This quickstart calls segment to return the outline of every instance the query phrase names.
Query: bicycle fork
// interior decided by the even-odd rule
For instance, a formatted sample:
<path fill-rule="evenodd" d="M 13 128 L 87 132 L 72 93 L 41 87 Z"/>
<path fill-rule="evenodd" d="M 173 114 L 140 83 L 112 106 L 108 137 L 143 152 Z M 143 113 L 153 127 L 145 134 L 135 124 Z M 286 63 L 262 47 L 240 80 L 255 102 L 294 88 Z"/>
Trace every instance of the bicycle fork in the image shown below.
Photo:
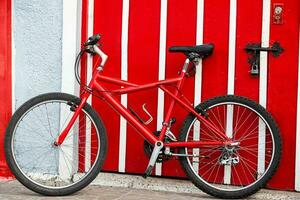
<path fill-rule="evenodd" d="M 82 109 L 85 104 L 86 104 L 87 100 L 91 94 L 87 92 L 88 93 L 85 93 L 79 105 L 75 108 L 74 113 L 72 117 L 65 128 L 56 139 L 54 143 L 54 145 L 58 146 L 62 144 L 67 136 L 69 132 L 74 124 Z"/>
<path fill-rule="evenodd" d="M 69 132 L 74 124 L 82 109 L 86 103 L 91 94 L 91 93 L 88 89 L 82 96 L 81 100 L 79 104 L 75 109 L 74 114 L 71 119 L 68 123 L 66 127 L 60 134 L 56 139 L 54 143 L 54 145 L 58 146 L 62 144 L 67 136 Z M 95 83 L 96 77 L 99 71 L 97 70 L 95 70 L 93 74 L 92 78 L 88 86 L 89 89 L 93 88 Z"/>

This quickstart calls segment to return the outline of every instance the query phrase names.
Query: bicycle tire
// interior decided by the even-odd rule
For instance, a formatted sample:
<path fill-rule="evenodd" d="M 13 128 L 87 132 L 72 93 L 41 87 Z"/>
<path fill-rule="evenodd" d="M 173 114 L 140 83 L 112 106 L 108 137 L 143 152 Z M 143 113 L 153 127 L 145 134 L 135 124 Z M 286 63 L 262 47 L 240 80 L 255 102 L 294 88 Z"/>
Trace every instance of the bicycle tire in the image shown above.
<path fill-rule="evenodd" d="M 225 103 L 235 103 L 246 106 L 252 109 L 260 115 L 267 123 L 271 129 L 270 133 L 273 134 L 274 150 L 273 159 L 269 162 L 271 162 L 265 172 L 251 185 L 241 189 L 237 190 L 233 189 L 232 191 L 225 189 L 216 188 L 216 186 L 210 182 L 213 182 L 209 179 L 205 180 L 199 174 L 197 175 L 188 157 L 180 157 L 180 162 L 183 169 L 187 176 L 193 183 L 198 188 L 206 193 L 219 198 L 230 199 L 235 199 L 244 198 L 253 194 L 266 185 L 267 181 L 273 176 L 280 162 L 282 146 L 281 142 L 280 131 L 275 121 L 271 115 L 267 112 L 265 108 L 258 104 L 253 101 L 243 97 L 231 95 L 221 96 L 210 99 L 198 105 L 195 109 L 199 114 L 201 110 L 207 111 L 217 105 L 221 105 Z M 189 130 L 192 126 L 196 118 L 193 114 L 189 114 L 184 121 L 181 128 L 179 139 L 179 141 L 186 141 Z M 188 149 L 182 148 L 178 151 L 182 154 L 186 154 Z M 217 172 L 219 174 L 219 167 Z M 219 163 L 219 160 L 215 161 Z M 214 175 L 217 177 L 219 175 Z M 216 182 L 216 178 L 214 179 Z"/>
<path fill-rule="evenodd" d="M 12 117 L 6 130 L 5 145 L 5 149 L 6 159 L 9 167 L 15 176 L 17 180 L 21 183 L 26 187 L 31 190 L 38 193 L 49 196 L 62 196 L 71 194 L 77 192 L 85 187 L 94 180 L 100 171 L 105 160 L 107 149 L 107 137 L 105 128 L 103 123 L 101 119 L 96 112 L 90 105 L 86 103 L 83 108 L 83 111 L 87 113 L 91 118 L 95 125 L 96 132 L 100 139 L 100 146 L 98 155 L 95 159 L 94 163 L 92 167 L 87 175 L 83 177 L 83 179 L 76 183 L 67 187 L 60 188 L 56 189 L 57 188 L 48 187 L 38 184 L 26 176 L 19 167 L 17 161 L 15 160 L 14 153 L 12 147 L 13 134 L 16 128 L 16 126 L 24 114 L 25 113 L 34 107 L 34 106 L 43 102 L 60 101 L 67 102 L 71 102 L 75 105 L 79 104 L 81 100 L 77 97 L 69 94 L 61 93 L 46 93 L 33 98 L 29 100 L 25 103 L 16 111 Z"/>

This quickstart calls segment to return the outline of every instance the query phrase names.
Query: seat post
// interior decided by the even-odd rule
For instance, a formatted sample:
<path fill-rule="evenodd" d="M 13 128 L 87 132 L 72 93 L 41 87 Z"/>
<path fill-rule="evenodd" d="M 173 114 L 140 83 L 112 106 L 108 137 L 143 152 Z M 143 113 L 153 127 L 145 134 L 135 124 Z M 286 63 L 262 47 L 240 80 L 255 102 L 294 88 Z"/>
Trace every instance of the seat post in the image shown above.
<path fill-rule="evenodd" d="M 189 58 L 186 58 L 186 59 L 183 65 L 182 72 L 185 73 L 187 72 L 188 66 L 190 62 Z"/>

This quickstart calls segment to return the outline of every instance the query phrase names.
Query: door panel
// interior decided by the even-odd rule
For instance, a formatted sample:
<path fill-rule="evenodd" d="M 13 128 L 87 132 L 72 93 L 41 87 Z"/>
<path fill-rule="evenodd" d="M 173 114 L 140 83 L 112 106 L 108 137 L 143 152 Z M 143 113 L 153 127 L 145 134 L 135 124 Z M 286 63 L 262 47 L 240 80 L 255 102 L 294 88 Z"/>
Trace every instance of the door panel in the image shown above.
<path fill-rule="evenodd" d="M 12 103 L 11 72 L 11 0 L 4 0 L 0 2 L 0 48 L 0 94 L 2 94 L 0 98 L 0 140 L 0 176 L 7 177 L 11 175 L 8 169 L 5 161 L 4 148 L 4 144 L 5 130 L 12 113 Z"/>

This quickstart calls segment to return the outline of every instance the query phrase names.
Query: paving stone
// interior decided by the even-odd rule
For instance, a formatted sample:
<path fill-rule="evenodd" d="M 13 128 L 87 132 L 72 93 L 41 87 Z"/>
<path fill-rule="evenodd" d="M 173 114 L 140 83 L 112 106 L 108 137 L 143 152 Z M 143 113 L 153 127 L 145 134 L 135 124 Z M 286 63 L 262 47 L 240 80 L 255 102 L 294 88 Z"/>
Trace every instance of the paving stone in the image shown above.
<path fill-rule="evenodd" d="M 141 189 L 118 187 L 114 187 L 94 185 L 91 185 L 76 194 L 64 197 L 55 197 L 56 200 L 158 200 L 156 199 L 163 200 L 187 200 L 196 200 L 203 199 L 212 200 L 216 198 L 214 198 L 208 195 L 201 192 L 195 193 L 184 192 L 180 193 L 172 192 L 161 191 L 157 191 Z M 0 181 L 0 200 L 49 200 L 54 198 L 52 197 L 46 197 L 35 193 L 29 190 L 22 185 L 18 181 L 13 180 L 9 181 Z M 293 200 L 300 200 L 300 193 L 292 192 L 281 191 L 271 190 L 267 190 L 263 189 L 253 196 L 249 197 L 249 199 L 276 199 L 276 200 L 280 199 L 284 200 L 288 199 Z"/>

